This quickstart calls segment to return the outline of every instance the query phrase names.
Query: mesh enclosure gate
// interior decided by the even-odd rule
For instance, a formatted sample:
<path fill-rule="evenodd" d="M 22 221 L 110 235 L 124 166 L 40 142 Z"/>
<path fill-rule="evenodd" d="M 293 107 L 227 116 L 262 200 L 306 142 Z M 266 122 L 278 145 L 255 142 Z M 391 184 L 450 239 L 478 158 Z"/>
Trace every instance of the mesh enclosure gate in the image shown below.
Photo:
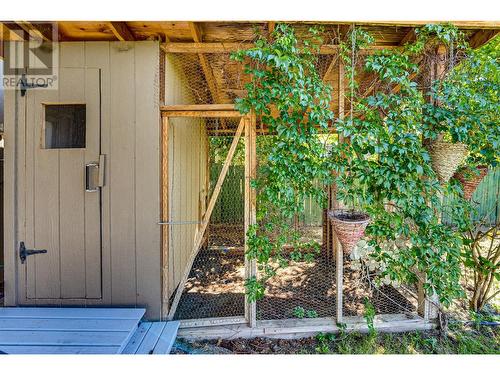
<path fill-rule="evenodd" d="M 216 191 L 217 183 L 234 136 L 219 136 L 217 132 L 218 127 L 235 131 L 241 118 L 177 118 L 171 117 L 169 121 L 169 206 L 170 214 L 169 237 L 170 283 L 173 287 L 169 294 L 171 304 L 179 287 L 183 290 L 175 312 L 174 319 L 179 320 L 209 318 L 244 317 L 244 281 L 245 273 L 243 211 L 238 209 L 234 210 L 227 200 L 230 195 L 240 202 L 244 201 L 244 192 L 241 185 L 234 189 L 230 178 L 241 168 L 242 151 L 244 147 L 244 139 L 240 138 L 220 190 Z M 216 193 L 217 197 L 199 248 L 192 264 L 188 261 L 189 253 L 193 252 L 195 240 L 200 234 L 202 220 L 210 204 L 210 200 Z M 180 275 L 188 268 L 190 272 L 184 284 Z"/>

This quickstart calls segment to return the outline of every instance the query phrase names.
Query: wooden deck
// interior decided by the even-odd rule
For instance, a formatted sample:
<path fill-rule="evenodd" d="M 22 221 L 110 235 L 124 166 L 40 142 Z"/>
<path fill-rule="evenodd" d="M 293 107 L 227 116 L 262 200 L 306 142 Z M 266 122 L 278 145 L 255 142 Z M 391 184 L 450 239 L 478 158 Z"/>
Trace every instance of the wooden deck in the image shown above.
<path fill-rule="evenodd" d="M 141 322 L 146 309 L 138 308 L 22 308 L 0 308 L 0 351 L 7 354 L 119 354 L 123 353 L 132 354 L 168 354 L 177 333 L 178 323 L 174 322 Z"/>

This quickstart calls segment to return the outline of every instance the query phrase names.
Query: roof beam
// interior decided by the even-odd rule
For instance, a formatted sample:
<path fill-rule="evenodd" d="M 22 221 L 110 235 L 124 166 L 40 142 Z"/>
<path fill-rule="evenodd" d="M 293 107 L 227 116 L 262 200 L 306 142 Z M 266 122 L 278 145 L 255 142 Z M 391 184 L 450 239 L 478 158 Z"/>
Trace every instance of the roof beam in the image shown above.
<path fill-rule="evenodd" d="M 166 53 L 227 53 L 245 49 L 250 49 L 255 47 L 254 43 L 242 42 L 243 43 L 225 42 L 195 42 L 193 43 L 177 42 L 163 44 L 162 47 Z M 337 54 L 339 47 L 338 45 L 321 45 L 319 54 Z M 372 53 L 370 52 L 386 49 L 394 49 L 399 47 L 397 46 L 380 45 L 376 46 L 371 46 L 361 51 L 361 53 Z"/>
<path fill-rule="evenodd" d="M 416 21 L 396 21 L 392 20 L 386 21 L 366 21 L 352 20 L 350 21 L 287 21 L 287 23 L 294 24 L 316 24 L 321 25 L 352 24 L 354 23 L 358 26 L 376 26 L 409 27 L 420 27 L 429 24 L 438 24 L 449 23 L 456 26 L 461 29 L 500 29 L 500 21 L 456 21 L 438 20 Z"/>
<path fill-rule="evenodd" d="M 338 54 L 333 56 L 331 61 L 324 75 L 322 79 L 324 83 L 325 82 L 329 79 L 328 78 L 332 73 L 338 60 L 339 60 L 339 56 Z"/>
<path fill-rule="evenodd" d="M 192 39 L 193 37 L 194 42 L 201 43 L 202 41 L 202 32 L 199 25 L 194 22 L 189 22 L 189 26 L 191 33 Z"/>
<path fill-rule="evenodd" d="M 128 27 L 126 23 L 127 22 L 108 22 L 108 24 L 111 30 L 117 39 L 121 41 L 134 41 L 135 39 L 134 35 L 133 34 Z"/>
<path fill-rule="evenodd" d="M 408 43 L 411 42 L 415 41 L 416 37 L 415 29 L 413 28 L 409 30 L 401 40 L 399 43 L 400 46 L 403 46 Z"/>
<path fill-rule="evenodd" d="M 268 24 L 268 30 L 269 34 L 272 34 L 274 32 L 276 24 L 277 23 L 273 21 L 269 21 Z"/>
<path fill-rule="evenodd" d="M 19 32 L 19 27 L 16 23 L 6 22 L 1 22 L 0 24 L 1 28 L 1 32 L 2 40 L 23 41 L 28 39 L 28 35 L 27 35 L 25 30 L 23 28 L 21 34 Z"/>
<path fill-rule="evenodd" d="M 198 52 L 199 61 L 205 77 L 212 99 L 215 104 L 221 103 L 221 97 L 219 93 L 213 71 L 206 56 L 202 53 Z M 202 31 L 198 24 L 194 22 L 189 22 L 189 26 L 191 33 L 193 39 L 195 43 L 202 43 Z M 223 127 L 226 128 L 227 126 L 225 121 L 221 121 Z M 172 45 L 170 43 L 166 45 Z"/>
<path fill-rule="evenodd" d="M 496 36 L 498 32 L 498 30 L 479 30 L 470 38 L 469 43 L 472 49 L 479 48 L 479 47 L 485 44 Z"/>
<path fill-rule="evenodd" d="M 215 103 L 220 103 L 220 98 L 215 81 L 212 70 L 209 64 L 207 57 L 203 55 L 203 52 L 197 51 L 201 66 L 211 94 L 212 98 Z M 191 32 L 192 37 L 196 44 L 201 44 L 202 38 L 202 34 L 200 29 L 198 25 L 193 22 L 189 22 L 189 25 Z M 167 47 L 173 44 L 175 43 L 168 43 Z"/>
<path fill-rule="evenodd" d="M 22 29 L 29 35 L 36 35 L 43 40 L 48 42 L 53 41 L 53 36 L 52 27 L 47 22 L 43 23 L 35 23 L 24 21 L 16 21 L 16 24 Z"/>

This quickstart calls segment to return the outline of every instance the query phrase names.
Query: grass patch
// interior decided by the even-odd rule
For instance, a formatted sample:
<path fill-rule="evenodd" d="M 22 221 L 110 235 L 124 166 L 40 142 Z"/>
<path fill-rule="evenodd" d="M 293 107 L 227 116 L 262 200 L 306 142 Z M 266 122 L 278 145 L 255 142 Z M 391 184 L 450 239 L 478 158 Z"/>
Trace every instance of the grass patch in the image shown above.
<path fill-rule="evenodd" d="M 461 325 L 455 325 L 449 329 L 448 333 L 443 336 L 436 332 L 412 332 L 392 334 L 384 333 L 368 335 L 359 333 L 341 334 L 329 341 L 327 352 L 324 342 L 320 344 L 322 353 L 355 354 L 500 354 L 500 333 L 498 328 L 486 327 L 469 327 Z"/>
<path fill-rule="evenodd" d="M 495 327 L 474 325 L 450 324 L 448 331 L 444 336 L 436 331 L 409 332 L 403 333 L 381 333 L 363 334 L 355 332 L 347 333 L 342 331 L 336 334 L 318 334 L 316 337 L 290 340 L 262 338 L 225 340 L 214 340 L 191 342 L 183 342 L 184 350 L 174 350 L 177 354 L 190 353 L 241 354 L 245 353 L 266 354 L 500 354 L 500 327 Z"/>

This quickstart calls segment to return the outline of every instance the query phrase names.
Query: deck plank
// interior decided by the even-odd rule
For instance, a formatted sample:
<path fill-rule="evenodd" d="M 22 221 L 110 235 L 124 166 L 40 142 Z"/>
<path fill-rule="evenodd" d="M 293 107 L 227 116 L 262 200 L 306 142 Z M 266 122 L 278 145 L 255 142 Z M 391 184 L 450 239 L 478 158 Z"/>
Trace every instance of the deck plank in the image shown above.
<path fill-rule="evenodd" d="M 0 345 L 49 345 L 72 346 L 116 346 L 120 347 L 127 338 L 127 332 L 107 332 L 55 331 L 41 331 L 37 330 L 31 331 L 0 331 Z"/>
<path fill-rule="evenodd" d="M 104 308 L 24 308 L 0 308 L 0 351 L 12 354 L 77 354 L 81 353 L 90 354 L 117 354 L 123 351 L 136 331 L 146 309 Z"/>
<path fill-rule="evenodd" d="M 119 346 L 27 346 L 29 345 L 23 346 L 13 345 L 11 346 L 0 346 L 0 351 L 10 354 L 119 354 Z"/>
<path fill-rule="evenodd" d="M 169 321 L 165 326 L 161 334 L 159 339 L 154 348 L 153 354 L 169 354 L 171 350 L 176 337 L 180 325 L 180 321 Z"/>
<path fill-rule="evenodd" d="M 72 319 L 81 318 L 86 319 L 90 318 L 109 319 L 141 319 L 145 313 L 145 309 L 117 308 L 71 308 L 59 307 L 55 308 L 45 307 L 38 308 L 22 307 L 17 307 L 13 308 L 0 308 L 0 318 L 43 318 L 50 319 L 54 318 L 63 319 Z"/>
<path fill-rule="evenodd" d="M 150 322 L 142 322 L 137 329 L 132 337 L 127 344 L 122 353 L 125 354 L 135 354 L 148 332 L 152 325 L 152 323 Z"/>
<path fill-rule="evenodd" d="M 0 330 L 5 331 L 13 330 L 22 331 L 30 330 L 49 331 L 128 331 L 134 329 L 137 324 L 137 319 L 118 319 L 114 320 L 108 319 L 84 319 L 80 318 L 74 319 L 59 319 L 61 318 L 49 319 L 21 318 L 0 318 Z"/>
<path fill-rule="evenodd" d="M 141 344 L 135 354 L 152 354 L 155 347 L 166 324 L 166 322 L 154 322 L 148 331 L 146 336 L 143 340 Z"/>

